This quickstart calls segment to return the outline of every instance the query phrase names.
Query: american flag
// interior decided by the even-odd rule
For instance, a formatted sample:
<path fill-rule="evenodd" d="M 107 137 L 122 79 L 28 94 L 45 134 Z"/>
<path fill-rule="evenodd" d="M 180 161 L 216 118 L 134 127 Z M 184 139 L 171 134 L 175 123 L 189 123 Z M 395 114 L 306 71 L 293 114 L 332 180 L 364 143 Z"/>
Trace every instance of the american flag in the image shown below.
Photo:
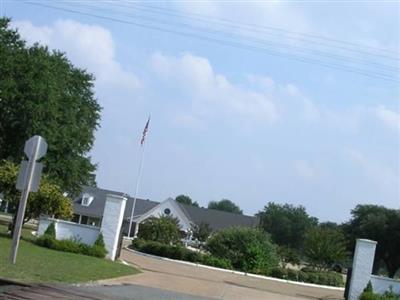
<path fill-rule="evenodd" d="M 147 135 L 150 119 L 150 117 L 149 117 L 144 128 L 142 138 L 140 143 L 143 147 L 143 145 L 145 141 L 146 133 Z"/>

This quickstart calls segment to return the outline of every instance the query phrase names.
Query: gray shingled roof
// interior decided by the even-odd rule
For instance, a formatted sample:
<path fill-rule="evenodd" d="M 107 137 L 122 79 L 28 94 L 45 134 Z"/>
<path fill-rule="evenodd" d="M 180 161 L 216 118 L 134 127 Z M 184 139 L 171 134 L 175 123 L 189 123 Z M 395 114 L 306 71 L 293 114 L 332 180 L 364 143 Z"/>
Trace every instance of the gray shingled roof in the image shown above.
<path fill-rule="evenodd" d="M 102 189 L 95 187 L 83 186 L 81 195 L 73 201 L 73 205 L 74 213 L 88 216 L 97 217 L 102 217 L 103 215 L 105 204 L 107 194 L 124 195 L 124 193 L 110 190 Z M 135 215 L 141 215 L 159 204 L 159 202 L 141 199 L 138 198 L 136 201 L 135 211 Z M 133 204 L 133 198 L 128 196 L 124 216 L 125 219 L 130 217 L 131 212 Z M 82 206 L 81 203 L 82 194 L 87 193 L 95 198 L 89 206 Z"/>
<path fill-rule="evenodd" d="M 241 226 L 256 227 L 259 223 L 259 219 L 256 217 L 237 214 L 211 209 L 201 208 L 189 205 L 179 204 L 183 211 L 190 221 L 198 225 L 202 222 L 208 223 L 213 230 L 217 230 L 232 226 Z M 103 215 L 106 198 L 107 194 L 123 195 L 125 193 L 110 190 L 102 189 L 95 187 L 83 186 L 81 195 L 74 200 L 73 203 L 74 213 L 94 217 L 102 217 Z M 135 210 L 135 216 L 144 214 L 160 203 L 158 202 L 141 199 L 137 199 Z M 95 198 L 89 206 L 81 206 L 82 193 L 88 193 Z M 126 219 L 130 218 L 133 202 L 133 198 L 128 196 L 124 217 Z"/>
<path fill-rule="evenodd" d="M 259 222 L 258 218 L 253 216 L 249 216 L 211 209 L 196 207 L 191 205 L 179 204 L 189 219 L 194 223 L 198 225 L 202 222 L 208 223 L 213 231 L 233 226 L 241 226 L 254 227 L 258 226 Z"/>

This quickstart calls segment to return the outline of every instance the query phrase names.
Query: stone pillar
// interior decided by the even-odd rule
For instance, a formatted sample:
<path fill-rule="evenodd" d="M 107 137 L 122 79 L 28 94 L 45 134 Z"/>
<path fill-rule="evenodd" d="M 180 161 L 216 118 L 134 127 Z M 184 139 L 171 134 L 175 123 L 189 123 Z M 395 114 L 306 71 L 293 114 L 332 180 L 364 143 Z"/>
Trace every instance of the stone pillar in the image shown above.
<path fill-rule="evenodd" d="M 377 242 L 375 241 L 364 239 L 357 239 L 353 261 L 352 271 L 352 275 L 350 283 L 349 294 L 349 300 L 357 300 L 370 280 L 373 267 L 376 246 Z"/>
<path fill-rule="evenodd" d="M 118 242 L 121 230 L 127 198 L 122 196 L 107 194 L 101 226 L 101 232 L 103 235 L 105 246 L 108 253 L 106 257 L 114 261 L 117 252 Z"/>

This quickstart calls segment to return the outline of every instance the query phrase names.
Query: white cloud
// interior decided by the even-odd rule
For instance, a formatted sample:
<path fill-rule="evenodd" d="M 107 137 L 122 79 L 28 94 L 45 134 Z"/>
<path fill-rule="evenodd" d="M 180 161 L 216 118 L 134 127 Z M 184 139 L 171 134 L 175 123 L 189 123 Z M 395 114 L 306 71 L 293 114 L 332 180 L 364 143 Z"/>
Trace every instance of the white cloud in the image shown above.
<path fill-rule="evenodd" d="M 356 165 L 361 169 L 365 176 L 369 178 L 383 187 L 387 189 L 398 188 L 400 181 L 399 173 L 387 166 L 373 159 L 366 156 L 365 154 L 358 150 L 350 148 L 346 148 L 344 151 L 345 155 Z"/>
<path fill-rule="evenodd" d="M 393 111 L 387 108 L 383 105 L 379 105 L 381 106 L 376 107 L 374 111 L 378 119 L 382 122 L 389 128 L 400 130 L 400 113 L 398 112 Z"/>
<path fill-rule="evenodd" d="M 72 20 L 59 20 L 50 26 L 35 26 L 29 21 L 19 21 L 13 22 L 13 26 L 18 29 L 22 37 L 30 44 L 37 42 L 47 46 L 52 49 L 58 49 L 63 52 L 66 52 L 68 57 L 74 64 L 87 69 L 95 75 L 96 79 L 96 86 L 100 86 L 104 88 L 114 88 L 135 89 L 140 86 L 140 81 L 133 73 L 125 70 L 115 58 L 115 45 L 110 31 L 100 26 L 83 24 Z"/>
<path fill-rule="evenodd" d="M 306 179 L 310 179 L 314 177 L 316 172 L 315 170 L 308 161 L 302 160 L 297 160 L 294 165 L 296 173 L 301 177 Z"/>
<path fill-rule="evenodd" d="M 216 73 L 210 63 L 206 58 L 201 57 L 190 54 L 185 54 L 180 57 L 171 57 L 158 53 L 152 56 L 151 62 L 153 69 L 160 78 L 175 86 L 185 93 L 190 98 L 192 108 L 197 114 L 204 115 L 212 115 L 216 113 L 223 113 L 229 115 L 235 115 L 249 118 L 253 118 L 271 123 L 278 120 L 279 115 L 273 100 L 268 94 L 255 91 L 239 84 L 235 84 L 231 82 L 223 75 Z"/>

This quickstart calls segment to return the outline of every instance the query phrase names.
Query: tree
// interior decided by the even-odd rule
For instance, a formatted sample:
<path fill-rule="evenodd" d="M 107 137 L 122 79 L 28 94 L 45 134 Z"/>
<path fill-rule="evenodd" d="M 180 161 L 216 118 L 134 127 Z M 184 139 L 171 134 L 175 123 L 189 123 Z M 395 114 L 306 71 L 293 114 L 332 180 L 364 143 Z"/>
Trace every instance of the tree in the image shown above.
<path fill-rule="evenodd" d="M 231 201 L 227 199 L 222 199 L 224 200 L 216 201 L 210 201 L 208 205 L 208 209 L 212 209 L 224 211 L 239 214 L 243 214 L 242 210 L 234 203 Z"/>
<path fill-rule="evenodd" d="M 94 138 L 94 131 L 98 128 L 101 108 L 94 97 L 93 86 L 93 76 L 85 71 L 73 66 L 64 54 L 58 51 L 50 52 L 48 48 L 39 45 L 27 46 L 20 36 L 17 31 L 10 29 L 10 19 L 0 18 L 0 155 L 0 159 L 6 159 L 18 164 L 23 156 L 23 149 L 25 141 L 33 135 L 40 135 L 44 137 L 50 146 L 43 160 L 45 165 L 45 171 L 55 183 L 61 187 L 63 191 L 78 193 L 82 184 L 94 184 L 94 172 L 96 168 L 87 155 L 93 146 Z"/>
<path fill-rule="evenodd" d="M 182 204 L 196 206 L 194 207 L 199 207 L 199 204 L 195 201 L 194 203 L 192 200 L 189 196 L 184 195 L 180 195 L 176 197 L 175 200 L 176 201 Z"/>
<path fill-rule="evenodd" d="M 304 253 L 308 261 L 315 267 L 320 270 L 327 269 L 335 263 L 342 262 L 346 257 L 346 245 L 344 236 L 339 230 L 326 227 L 322 226 L 314 227 L 309 229 L 305 236 L 304 249 Z"/>
<path fill-rule="evenodd" d="M 208 223 L 202 222 L 198 225 L 194 225 L 192 229 L 193 231 L 193 238 L 194 238 L 202 242 L 205 242 L 210 235 L 212 231 L 210 226 Z"/>
<path fill-rule="evenodd" d="M 144 222 L 139 225 L 138 238 L 141 238 L 145 240 L 160 242 L 166 244 L 178 244 L 181 238 L 179 220 L 170 216 L 160 216 L 159 218 L 153 217 L 148 218 Z"/>
<path fill-rule="evenodd" d="M 52 182 L 48 176 L 44 175 L 43 177 L 38 191 L 30 193 L 28 199 L 24 218 L 23 222 L 26 222 L 33 218 L 38 218 L 41 214 L 45 214 L 53 216 L 57 218 L 70 218 L 72 215 L 72 201 L 64 195 L 62 191 L 58 185 Z M 13 212 L 13 220 L 11 228 L 13 231 L 20 196 L 20 192 L 15 187 L 18 174 L 18 166 L 9 161 L 2 161 L 0 164 L 0 189 L 4 195 L 4 197 L 9 203 L 10 211 Z"/>
<path fill-rule="evenodd" d="M 344 229 L 350 241 L 349 249 L 353 251 L 354 249 L 356 239 L 364 238 L 373 240 L 377 242 L 374 271 L 376 272 L 380 261 L 383 261 L 386 266 L 389 276 L 393 278 L 400 266 L 400 210 L 396 209 L 390 209 L 383 206 L 373 205 L 358 205 L 351 211 L 352 217 L 349 222 L 344 225 Z"/>
<path fill-rule="evenodd" d="M 257 214 L 260 219 L 260 227 L 265 231 L 270 234 L 273 242 L 279 245 L 301 250 L 306 232 L 313 226 L 317 225 L 318 222 L 316 218 L 309 216 L 304 207 L 300 206 L 296 207 L 292 205 L 286 204 L 282 205 L 271 202 L 263 208 L 265 209 Z"/>
<path fill-rule="evenodd" d="M 234 268 L 247 272 L 251 272 L 261 274 L 268 274 L 272 269 L 278 265 L 278 257 L 275 246 L 271 242 L 267 234 L 258 229 L 246 227 L 232 227 L 215 232 L 207 241 L 206 248 L 213 256 L 220 258 L 228 259 Z"/>

